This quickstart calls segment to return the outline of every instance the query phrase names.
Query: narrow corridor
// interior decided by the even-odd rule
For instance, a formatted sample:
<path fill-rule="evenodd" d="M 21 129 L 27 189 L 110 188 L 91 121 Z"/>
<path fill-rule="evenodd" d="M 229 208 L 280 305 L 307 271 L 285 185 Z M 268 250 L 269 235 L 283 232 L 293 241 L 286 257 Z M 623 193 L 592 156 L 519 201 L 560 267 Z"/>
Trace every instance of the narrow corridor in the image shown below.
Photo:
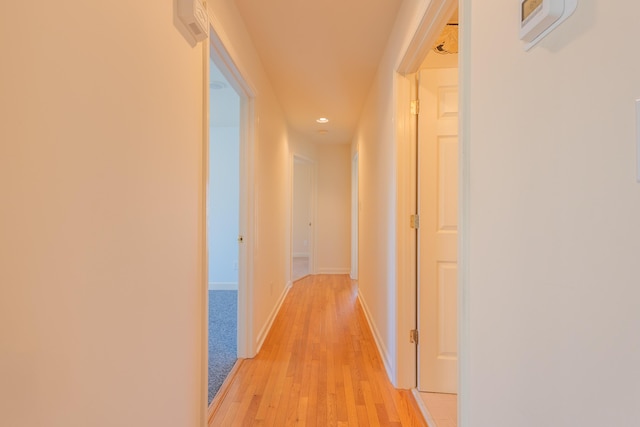
<path fill-rule="evenodd" d="M 231 426 L 248 425 L 283 426 L 298 425 L 323 426 L 426 426 L 409 392 L 395 389 L 388 379 L 362 309 L 357 299 L 356 284 L 346 275 L 319 275 L 307 277 L 295 283 L 288 294 L 268 336 L 259 354 L 253 359 L 243 360 L 213 403 L 209 426 Z"/>

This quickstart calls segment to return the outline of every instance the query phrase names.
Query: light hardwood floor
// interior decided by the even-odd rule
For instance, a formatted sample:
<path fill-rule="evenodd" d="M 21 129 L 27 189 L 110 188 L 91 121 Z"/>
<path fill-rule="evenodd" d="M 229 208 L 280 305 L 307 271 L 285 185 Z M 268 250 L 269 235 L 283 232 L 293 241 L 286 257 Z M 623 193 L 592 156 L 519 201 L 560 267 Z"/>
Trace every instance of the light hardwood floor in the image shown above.
<path fill-rule="evenodd" d="M 347 275 L 319 275 L 307 277 L 294 283 L 259 354 L 255 358 L 242 360 L 233 373 L 233 377 L 224 385 L 219 397 L 213 403 L 215 408 L 209 419 L 209 426 L 235 426 L 250 425 L 273 426 L 426 426 L 409 391 L 395 389 L 388 379 L 361 307 L 357 300 L 356 287 Z"/>

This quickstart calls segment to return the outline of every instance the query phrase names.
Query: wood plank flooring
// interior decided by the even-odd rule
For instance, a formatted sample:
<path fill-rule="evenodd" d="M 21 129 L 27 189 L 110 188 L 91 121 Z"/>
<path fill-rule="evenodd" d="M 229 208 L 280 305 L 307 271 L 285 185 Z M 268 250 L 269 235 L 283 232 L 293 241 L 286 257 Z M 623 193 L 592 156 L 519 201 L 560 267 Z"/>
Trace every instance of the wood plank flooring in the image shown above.
<path fill-rule="evenodd" d="M 361 307 L 357 300 L 356 287 L 347 275 L 315 275 L 297 281 L 290 291 L 259 354 L 253 359 L 243 359 L 223 389 L 209 420 L 209 426 L 240 426 L 249 425 L 272 426 L 426 426 L 409 391 L 395 389 L 388 379 Z"/>

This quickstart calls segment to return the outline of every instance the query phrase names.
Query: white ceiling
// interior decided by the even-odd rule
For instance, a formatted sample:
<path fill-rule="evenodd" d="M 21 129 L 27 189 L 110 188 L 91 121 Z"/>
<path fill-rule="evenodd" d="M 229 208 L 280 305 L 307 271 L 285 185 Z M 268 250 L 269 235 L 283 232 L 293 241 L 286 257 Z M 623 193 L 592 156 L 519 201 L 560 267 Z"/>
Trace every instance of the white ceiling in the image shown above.
<path fill-rule="evenodd" d="M 235 0 L 281 104 L 291 128 L 299 132 L 311 141 L 323 143 L 350 143 L 359 117 L 369 91 L 396 15 L 402 0 Z M 316 123 L 318 117 L 327 117 L 331 122 L 323 125 Z M 328 130 L 327 134 L 320 134 L 319 130 Z"/>

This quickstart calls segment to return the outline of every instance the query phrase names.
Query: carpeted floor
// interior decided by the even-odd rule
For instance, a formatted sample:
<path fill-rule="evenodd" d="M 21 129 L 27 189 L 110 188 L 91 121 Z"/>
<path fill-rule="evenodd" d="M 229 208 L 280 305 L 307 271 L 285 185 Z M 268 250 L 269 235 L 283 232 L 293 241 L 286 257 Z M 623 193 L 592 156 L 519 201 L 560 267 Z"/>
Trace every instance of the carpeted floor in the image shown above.
<path fill-rule="evenodd" d="M 210 403 L 233 366 L 237 358 L 237 291 L 215 291 L 209 290 L 209 354 L 208 387 L 209 388 L 208 399 Z"/>

